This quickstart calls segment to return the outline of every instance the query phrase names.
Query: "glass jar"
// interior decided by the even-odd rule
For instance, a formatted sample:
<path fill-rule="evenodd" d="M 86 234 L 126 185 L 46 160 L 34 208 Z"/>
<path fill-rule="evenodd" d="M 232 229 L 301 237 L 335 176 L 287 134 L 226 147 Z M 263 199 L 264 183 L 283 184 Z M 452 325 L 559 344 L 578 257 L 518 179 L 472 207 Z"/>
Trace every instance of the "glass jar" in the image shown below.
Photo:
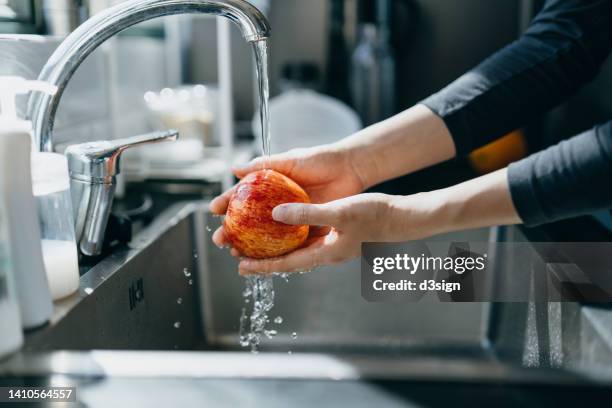
<path fill-rule="evenodd" d="M 37 204 L 41 230 L 43 257 L 51 294 L 54 300 L 69 296 L 77 290 L 79 285 L 78 255 L 75 237 L 69 175 L 66 157 L 56 153 L 34 153 L 32 159 L 32 180 L 33 191 Z"/>

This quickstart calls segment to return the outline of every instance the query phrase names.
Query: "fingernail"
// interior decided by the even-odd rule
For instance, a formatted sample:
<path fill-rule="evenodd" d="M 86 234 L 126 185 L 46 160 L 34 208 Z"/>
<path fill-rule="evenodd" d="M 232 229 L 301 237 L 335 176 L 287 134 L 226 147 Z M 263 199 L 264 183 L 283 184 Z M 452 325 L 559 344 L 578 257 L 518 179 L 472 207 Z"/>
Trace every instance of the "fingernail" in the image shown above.
<path fill-rule="evenodd" d="M 281 221 L 285 220 L 289 211 L 289 206 L 291 205 L 286 204 L 284 205 L 280 205 L 275 207 L 272 212 L 272 218 L 276 221 Z"/>

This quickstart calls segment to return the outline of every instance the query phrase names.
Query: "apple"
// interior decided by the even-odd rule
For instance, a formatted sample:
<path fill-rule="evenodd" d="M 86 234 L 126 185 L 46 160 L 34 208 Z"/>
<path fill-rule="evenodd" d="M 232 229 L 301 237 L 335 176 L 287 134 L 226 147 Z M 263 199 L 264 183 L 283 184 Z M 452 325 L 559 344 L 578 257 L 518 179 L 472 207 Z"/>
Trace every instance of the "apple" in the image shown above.
<path fill-rule="evenodd" d="M 309 230 L 309 225 L 289 225 L 275 221 L 272 217 L 272 211 L 276 206 L 286 203 L 310 203 L 309 196 L 299 185 L 286 176 L 273 170 L 261 170 L 249 174 L 243 178 L 237 186 L 230 199 L 224 222 L 225 233 L 232 246 L 245 256 L 250 258 L 261 259 L 276 257 L 289 253 L 302 245 L 308 236 Z"/>

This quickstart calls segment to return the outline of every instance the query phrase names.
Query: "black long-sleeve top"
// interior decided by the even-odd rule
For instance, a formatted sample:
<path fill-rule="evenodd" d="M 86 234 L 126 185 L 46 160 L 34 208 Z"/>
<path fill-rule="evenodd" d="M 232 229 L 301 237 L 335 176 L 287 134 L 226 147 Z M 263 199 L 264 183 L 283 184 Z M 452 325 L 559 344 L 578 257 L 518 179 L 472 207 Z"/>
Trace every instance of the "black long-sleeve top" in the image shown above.
<path fill-rule="evenodd" d="M 464 155 L 519 127 L 570 96 L 582 85 L 595 77 L 600 67 L 612 49 L 612 0 L 549 0 L 522 37 L 495 54 L 442 90 L 421 102 L 443 119 L 453 138 L 459 155 Z M 612 120 L 510 165 L 508 169 L 508 178 L 512 200 L 525 225 L 536 225 L 612 207 Z"/>

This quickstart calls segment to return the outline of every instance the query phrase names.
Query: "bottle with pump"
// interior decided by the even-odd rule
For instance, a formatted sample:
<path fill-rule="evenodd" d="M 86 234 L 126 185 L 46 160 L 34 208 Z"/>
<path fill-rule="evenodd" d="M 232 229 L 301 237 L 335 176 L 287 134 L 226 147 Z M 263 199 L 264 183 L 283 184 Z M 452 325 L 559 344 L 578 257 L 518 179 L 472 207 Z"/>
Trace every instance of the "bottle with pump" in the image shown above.
<path fill-rule="evenodd" d="M 16 107 L 16 95 L 28 95 L 32 90 L 52 94 L 56 92 L 56 88 L 46 83 L 37 81 L 29 81 L 19 77 L 0 77 L 0 172 L 2 195 L 6 212 L 11 257 L 14 267 L 16 286 L 23 327 L 27 329 L 35 328 L 44 324 L 50 319 L 53 307 L 43 260 L 40 228 L 35 200 L 33 195 L 31 174 L 32 134 L 32 122 L 18 118 Z"/>
<path fill-rule="evenodd" d="M 22 328 L 16 291 L 14 284 L 14 275 L 13 266 L 11 262 L 8 237 L 7 224 L 7 220 L 4 203 L 3 185 L 0 185 L 0 334 L 0 360 L 7 355 L 19 349 L 23 342 Z"/>

